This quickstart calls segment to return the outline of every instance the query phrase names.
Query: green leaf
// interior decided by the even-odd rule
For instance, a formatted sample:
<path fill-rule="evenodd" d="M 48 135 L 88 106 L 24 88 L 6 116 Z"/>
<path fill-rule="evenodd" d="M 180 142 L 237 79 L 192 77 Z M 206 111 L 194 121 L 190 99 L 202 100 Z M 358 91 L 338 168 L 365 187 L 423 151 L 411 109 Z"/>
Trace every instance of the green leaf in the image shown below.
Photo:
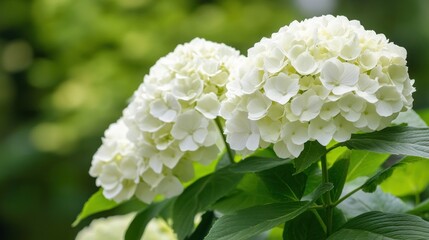
<path fill-rule="evenodd" d="M 283 235 L 283 240 L 319 240 L 326 239 L 326 229 L 323 228 L 320 221 L 326 222 L 326 219 L 323 219 L 324 215 L 324 210 L 320 209 L 319 211 L 312 209 L 311 211 L 307 211 L 296 218 L 286 223 L 284 228 Z M 346 221 L 342 213 L 339 209 L 335 208 L 333 210 L 333 220 L 332 218 L 333 229 L 337 229 L 343 225 Z M 321 217 L 319 221 L 316 214 Z"/>
<path fill-rule="evenodd" d="M 351 149 L 367 150 L 375 152 L 405 155 L 429 158 L 429 128 L 418 128 L 403 126 L 394 126 L 379 131 L 362 134 L 353 134 L 350 140 L 342 144 Z"/>
<path fill-rule="evenodd" d="M 427 127 L 427 125 L 423 119 L 412 109 L 407 110 L 409 111 L 399 113 L 399 114 L 396 119 L 392 121 L 392 125 L 393 124 L 399 125 L 404 123 L 412 127 Z"/>
<path fill-rule="evenodd" d="M 351 150 L 351 154 L 350 165 L 348 171 L 346 182 L 348 182 L 362 176 L 369 176 L 375 173 L 386 160 L 389 156 L 389 154 L 384 154 L 366 151 L 358 150 Z"/>
<path fill-rule="evenodd" d="M 428 186 L 429 182 L 429 176 L 428 172 L 429 166 L 429 160 L 421 158 L 415 157 L 407 157 L 409 158 L 413 158 L 414 162 L 397 167 L 393 174 L 386 180 L 380 185 L 384 192 L 388 192 L 394 195 L 399 196 L 415 195 L 419 194 Z"/>
<path fill-rule="evenodd" d="M 249 157 L 230 167 L 230 170 L 234 172 L 241 173 L 254 172 L 258 172 L 270 169 L 279 166 L 292 162 L 290 161 L 292 160 L 288 159 L 273 158 L 259 157 Z"/>
<path fill-rule="evenodd" d="M 346 218 L 350 219 L 359 215 L 366 212 L 373 211 L 379 211 L 393 213 L 404 213 L 410 209 L 410 207 L 400 199 L 388 193 L 383 192 L 379 187 L 372 193 L 366 193 L 361 191 L 357 192 L 339 204 L 337 207 L 342 210 Z M 344 189 L 344 193 L 350 192 L 354 189 L 361 185 L 363 178 L 359 178 L 348 184 L 347 183 Z"/>
<path fill-rule="evenodd" d="M 185 239 L 188 240 L 200 240 L 204 238 L 208 233 L 214 221 L 215 217 L 213 211 L 208 211 L 202 215 L 201 220 L 194 232 L 193 231 L 192 235 Z"/>
<path fill-rule="evenodd" d="M 336 161 L 332 167 L 328 170 L 329 181 L 333 183 L 334 187 L 332 191 L 330 193 L 332 201 L 335 201 L 339 199 L 341 195 L 347 176 L 348 170 L 350 163 L 350 159 L 351 155 L 349 151 L 347 151 L 338 158 L 340 159 Z"/>
<path fill-rule="evenodd" d="M 84 206 L 82 210 L 79 214 L 76 219 L 72 224 L 73 227 L 77 226 L 82 220 L 91 215 L 107 210 L 111 209 L 119 205 L 115 201 L 106 199 L 103 194 L 101 189 L 99 189 L 96 193 L 92 195 L 84 205 Z"/>
<path fill-rule="evenodd" d="M 407 157 L 394 164 L 387 168 L 380 171 L 366 181 L 362 186 L 362 190 L 366 192 L 374 192 L 379 184 L 380 184 L 392 175 L 393 171 L 397 168 L 407 163 L 415 161 L 414 160 L 414 158 Z"/>
<path fill-rule="evenodd" d="M 283 202 L 288 201 L 299 201 L 303 195 L 305 189 L 305 185 L 307 178 L 306 174 L 303 173 L 295 174 L 295 167 L 291 164 L 286 164 L 272 169 L 260 172 L 258 174 L 265 184 L 270 193 L 272 197 Z"/>
<path fill-rule="evenodd" d="M 224 214 L 229 214 L 241 209 L 248 208 L 253 206 L 276 202 L 271 196 L 271 194 L 264 183 L 260 178 L 260 177 L 253 173 L 250 173 L 245 175 L 232 193 L 224 197 L 218 201 L 212 207 Z"/>
<path fill-rule="evenodd" d="M 296 173 L 299 173 L 303 171 L 319 160 L 326 152 L 326 148 L 316 141 L 310 141 L 306 143 L 305 142 L 304 148 L 299 157 L 294 159 L 295 169 L 296 167 Z"/>
<path fill-rule="evenodd" d="M 128 227 L 126 232 L 125 235 L 125 240 L 140 240 L 142 237 L 145 230 L 146 226 L 150 221 L 150 220 L 158 215 L 162 210 L 162 209 L 168 205 L 170 200 L 166 200 L 157 203 L 153 203 L 143 210 L 138 213 Z"/>
<path fill-rule="evenodd" d="M 362 240 L 375 239 L 398 240 L 418 240 L 429 239 L 429 223 L 416 216 L 404 214 L 387 213 L 377 212 L 368 212 L 354 218 L 347 222 L 343 227 L 328 238 L 328 240 Z"/>
<path fill-rule="evenodd" d="M 198 180 L 191 185 L 180 195 L 178 197 L 173 206 L 173 228 L 177 234 L 179 239 L 183 239 L 191 233 L 194 227 L 194 218 L 197 213 L 204 210 L 207 210 L 211 205 L 234 189 L 241 179 L 244 174 L 234 173 L 226 169 L 222 169 Z"/>
<path fill-rule="evenodd" d="M 294 219 L 286 223 L 284 228 L 283 235 L 283 240 L 312 240 L 317 239 L 321 240 L 326 238 L 326 234 L 320 223 L 317 219 L 314 212 L 308 211 L 300 215 Z"/>
<path fill-rule="evenodd" d="M 234 214 L 222 216 L 219 220 L 216 221 L 209 233 L 204 240 L 231 240 L 229 239 L 240 240 L 247 239 L 253 236 L 268 230 L 278 225 L 295 218 L 308 209 L 313 203 L 317 199 L 324 193 L 332 189 L 332 184 L 324 184 L 317 188 L 312 195 L 313 196 L 312 201 L 279 203 L 273 203 L 249 208 L 238 211 Z"/>
<path fill-rule="evenodd" d="M 217 220 L 207 236 L 206 236 L 205 240 L 228 240 L 232 239 L 237 240 L 243 240 L 268 230 L 274 227 L 298 216 L 309 208 L 309 202 L 289 202 L 287 203 L 275 203 L 259 206 L 257 206 L 241 210 L 232 215 L 224 215 L 218 220 Z"/>
<path fill-rule="evenodd" d="M 416 206 L 412 209 L 408 211 L 408 213 L 413 214 L 421 214 L 429 212 L 429 199 L 426 199 L 426 200 L 422 202 Z"/>

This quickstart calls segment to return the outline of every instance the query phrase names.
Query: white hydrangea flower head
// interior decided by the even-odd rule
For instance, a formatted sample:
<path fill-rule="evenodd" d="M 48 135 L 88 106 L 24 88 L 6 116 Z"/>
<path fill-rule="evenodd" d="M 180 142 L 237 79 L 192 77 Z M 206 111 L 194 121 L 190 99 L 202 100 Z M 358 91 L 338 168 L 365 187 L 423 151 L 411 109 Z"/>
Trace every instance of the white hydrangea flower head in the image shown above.
<path fill-rule="evenodd" d="M 103 188 L 104 197 L 120 202 L 135 196 L 148 204 L 158 195 L 169 197 L 179 195 L 183 190 L 182 182 L 191 180 L 194 174 L 193 163 L 210 164 L 217 156 L 223 146 L 218 144 L 222 137 L 214 120 L 219 116 L 221 102 L 225 100 L 226 86 L 229 81 L 234 64 L 241 59 L 239 52 L 228 46 L 197 38 L 188 43 L 178 46 L 173 52 L 162 58 L 152 67 L 125 110 L 121 120 L 114 124 L 106 131 L 102 146 L 94 156 L 90 174 L 97 178 L 96 184 Z"/>
<path fill-rule="evenodd" d="M 327 15 L 304 20 L 300 22 L 294 21 L 288 26 L 283 27 L 269 38 L 264 38 L 249 49 L 247 57 L 237 65 L 238 69 L 234 73 L 233 80 L 227 84 L 227 99 L 221 103 L 220 113 L 226 120 L 226 128 L 227 140 L 233 149 L 243 152 L 248 152 L 264 146 L 268 143 L 272 144 L 277 155 L 281 157 L 298 157 L 306 141 L 316 141 L 325 146 L 333 140 L 340 142 L 348 141 L 353 133 L 379 130 L 389 125 L 398 114 L 411 108 L 413 101 L 412 94 L 415 90 L 406 65 L 406 50 L 389 41 L 383 34 L 377 34 L 373 31 L 365 30 L 359 21 L 350 20 L 343 16 Z"/>
<path fill-rule="evenodd" d="M 124 239 L 125 234 L 128 227 L 134 218 L 136 214 L 131 212 L 130 214 L 113 216 L 106 218 L 102 218 L 93 220 L 90 225 L 82 229 L 76 236 L 76 240 L 120 240 Z M 153 218 L 147 225 L 144 233 L 140 240 L 176 240 L 178 239 L 176 235 L 171 228 L 163 219 L 159 218 Z"/>
<path fill-rule="evenodd" d="M 162 168 L 163 165 L 170 166 L 176 166 L 179 159 L 183 154 L 176 156 L 169 149 L 160 153 L 155 150 L 151 152 L 150 147 L 138 147 L 131 141 L 127 137 L 128 127 L 121 118 L 106 130 L 103 143 L 93 157 L 92 164 L 90 170 L 90 175 L 96 178 L 96 185 L 103 189 L 103 195 L 108 199 L 112 199 L 118 202 L 127 200 L 134 196 L 147 203 L 151 202 L 155 196 L 159 194 L 170 197 L 176 194 L 180 194 L 183 188 L 179 180 L 189 180 L 189 176 L 183 176 L 178 174 L 168 167 Z M 146 156 L 155 156 L 150 159 Z M 154 162 L 152 159 L 159 160 Z"/>

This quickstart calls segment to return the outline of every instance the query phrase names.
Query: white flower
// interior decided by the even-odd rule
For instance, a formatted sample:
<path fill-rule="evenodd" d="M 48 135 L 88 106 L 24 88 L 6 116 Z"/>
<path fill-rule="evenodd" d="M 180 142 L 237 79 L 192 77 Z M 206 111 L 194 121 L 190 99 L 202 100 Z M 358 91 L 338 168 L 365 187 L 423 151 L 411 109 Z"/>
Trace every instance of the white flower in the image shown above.
<path fill-rule="evenodd" d="M 249 98 L 248 105 L 247 103 L 248 118 L 252 120 L 258 120 L 265 116 L 267 114 L 268 110 L 272 103 L 268 98 L 259 92 L 255 92 L 257 93 L 251 95 Z"/>
<path fill-rule="evenodd" d="M 208 129 L 209 121 L 202 115 L 196 111 L 192 110 L 188 110 L 188 111 L 180 115 L 174 125 L 171 131 L 172 136 L 176 139 L 181 141 L 179 145 L 182 151 L 193 151 L 197 150 L 199 146 L 202 146 L 206 139 L 208 135 Z"/>
<path fill-rule="evenodd" d="M 211 93 L 201 96 L 197 101 L 196 109 L 201 113 L 208 119 L 212 119 L 216 118 L 219 114 L 220 107 L 220 103 L 217 97 L 214 93 L 211 92 Z"/>
<path fill-rule="evenodd" d="M 315 118 L 320 112 L 323 102 L 321 98 L 311 89 L 300 95 L 298 96 L 293 99 L 291 103 L 291 109 L 293 114 L 299 117 L 300 121 L 309 121 Z"/>
<path fill-rule="evenodd" d="M 238 70 L 233 71 L 233 81 L 227 84 L 226 100 L 221 106 L 220 115 L 226 119 L 227 138 L 233 149 L 251 151 L 258 145 L 273 144 L 274 150 L 279 157 L 298 157 L 306 142 L 315 140 L 326 146 L 332 139 L 340 142 L 347 141 L 353 133 L 378 130 L 387 126 L 400 112 L 412 108 L 412 94 L 415 90 L 407 72 L 405 50 L 388 41 L 384 35 L 365 30 L 358 21 L 350 20 L 343 16 L 336 17 L 328 15 L 304 20 L 300 22 L 294 21 L 288 26 L 283 27 L 269 38 L 264 38 L 248 51 L 248 56 L 237 66 Z"/>
<path fill-rule="evenodd" d="M 325 88 L 332 91 L 333 94 L 338 95 L 342 95 L 351 91 L 355 89 L 354 87 L 359 79 L 359 68 L 353 64 L 340 62 L 338 59 L 334 58 L 329 60 L 325 62 L 321 70 L 320 79 Z"/>
<path fill-rule="evenodd" d="M 81 230 L 76 236 L 76 240 L 122 240 L 129 225 L 135 217 L 136 213 L 132 213 L 124 215 L 111 216 L 107 218 L 101 218 L 93 220 L 90 225 Z M 173 231 L 165 221 L 161 218 L 153 218 L 147 225 L 144 233 L 140 240 L 177 240 L 177 237 Z"/>
<path fill-rule="evenodd" d="M 91 176 L 96 177 L 96 184 L 102 188 L 105 197 L 120 202 L 135 196 L 146 203 L 150 203 L 158 195 L 165 197 L 171 197 L 180 194 L 183 189 L 182 181 L 189 181 L 194 176 L 192 161 L 207 165 L 216 159 L 222 145 L 217 144 L 222 137 L 213 119 L 218 117 L 221 106 L 221 102 L 225 100 L 226 86 L 230 81 L 232 72 L 236 71 L 233 67 L 239 64 L 241 58 L 236 50 L 223 44 L 219 44 L 200 39 L 195 39 L 189 43 L 177 46 L 175 50 L 159 60 L 150 70 L 149 74 L 144 77 L 144 81 L 135 92 L 120 121 L 105 133 L 103 144 L 94 156 L 93 163 L 90 170 Z"/>
<path fill-rule="evenodd" d="M 154 101 L 150 103 L 150 114 L 163 122 L 169 123 L 174 121 L 181 110 L 181 107 L 177 99 L 170 94 L 166 94 L 164 98 L 159 98 Z"/>
<path fill-rule="evenodd" d="M 226 123 L 226 127 L 225 132 L 227 136 L 226 141 L 229 143 L 230 147 L 236 150 L 244 150 L 246 149 L 252 151 L 256 150 L 259 146 L 260 141 L 260 137 L 258 128 L 256 122 L 248 119 L 245 113 L 237 113 L 230 119 Z"/>
<path fill-rule="evenodd" d="M 331 141 L 336 130 L 336 127 L 333 121 L 325 121 L 319 118 L 317 118 L 310 122 L 308 130 L 308 133 L 311 138 L 316 140 L 321 144 L 325 146 Z"/>
<path fill-rule="evenodd" d="M 289 76 L 283 73 L 281 73 L 278 75 L 267 79 L 264 86 L 265 93 L 268 98 L 281 104 L 285 104 L 294 96 L 298 93 L 299 89 L 299 75 L 291 75 Z"/>

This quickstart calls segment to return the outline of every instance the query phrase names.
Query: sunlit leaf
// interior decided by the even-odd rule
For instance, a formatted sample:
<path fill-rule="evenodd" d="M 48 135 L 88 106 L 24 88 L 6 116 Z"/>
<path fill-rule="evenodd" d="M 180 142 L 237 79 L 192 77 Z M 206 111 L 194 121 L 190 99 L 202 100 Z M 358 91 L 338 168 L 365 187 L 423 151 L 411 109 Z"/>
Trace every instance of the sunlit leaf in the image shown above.
<path fill-rule="evenodd" d="M 347 182 L 363 176 L 369 176 L 375 173 L 389 156 L 389 154 L 384 154 L 366 151 L 360 150 L 351 150 L 350 166 L 349 167 L 347 177 Z"/>
<path fill-rule="evenodd" d="M 429 182 L 429 176 L 428 172 L 429 166 L 429 159 L 425 159 L 416 157 L 407 157 L 416 160 L 411 163 L 405 164 L 397 167 L 393 174 L 380 185 L 383 190 L 397 196 L 415 195 L 419 194 L 428 186 Z"/>
<path fill-rule="evenodd" d="M 79 214 L 76 219 L 72 224 L 73 227 L 77 226 L 82 220 L 91 215 L 114 208 L 115 207 L 119 205 L 115 201 L 106 199 L 103 194 L 101 189 L 92 195 L 84 205 L 83 209 L 82 210 Z"/>

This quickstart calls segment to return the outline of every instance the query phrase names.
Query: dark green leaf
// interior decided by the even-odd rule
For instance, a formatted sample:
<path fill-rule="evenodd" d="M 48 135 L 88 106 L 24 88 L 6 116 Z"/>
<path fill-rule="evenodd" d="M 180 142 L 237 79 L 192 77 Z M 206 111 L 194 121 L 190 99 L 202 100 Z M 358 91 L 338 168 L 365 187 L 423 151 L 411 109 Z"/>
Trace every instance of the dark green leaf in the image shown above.
<path fill-rule="evenodd" d="M 350 155 L 351 155 L 349 151 L 344 152 L 329 170 L 328 177 L 329 175 L 329 181 L 333 183 L 334 187 L 332 191 L 330 192 L 332 201 L 335 201 L 339 199 L 341 195 L 347 176 L 348 170 L 350 163 Z"/>
<path fill-rule="evenodd" d="M 305 185 L 307 178 L 306 174 L 302 173 L 296 174 L 294 176 L 295 170 L 293 164 L 284 164 L 284 165 L 264 171 L 258 173 L 258 174 L 266 185 L 267 188 L 271 194 L 272 197 L 281 201 L 299 201 L 303 195 L 305 189 Z"/>
<path fill-rule="evenodd" d="M 372 175 L 376 172 L 389 156 L 389 154 L 384 154 L 366 151 L 360 150 L 348 150 L 352 152 L 351 153 L 350 165 L 348 170 L 347 179 L 346 181 L 348 182 L 362 176 L 368 176 Z"/>
<path fill-rule="evenodd" d="M 140 240 L 142 237 L 145 230 L 146 226 L 150 221 L 150 220 L 158 215 L 162 209 L 168 205 L 170 200 L 164 200 L 164 201 L 157 203 L 153 203 L 143 210 L 138 213 L 128 227 L 128 228 L 125 234 L 125 240 Z"/>
<path fill-rule="evenodd" d="M 321 240 L 326 238 L 326 234 L 320 223 L 317 219 L 315 213 L 317 213 L 315 209 L 312 211 L 308 211 L 300 215 L 294 219 L 286 223 L 284 228 L 283 235 L 283 240 L 312 240 L 317 239 Z"/>
<path fill-rule="evenodd" d="M 377 212 L 368 212 L 354 218 L 347 222 L 343 227 L 328 238 L 328 240 L 366 240 L 371 239 L 414 240 L 418 240 L 429 239 L 429 223 L 416 216 L 404 214 L 387 213 Z"/>
<path fill-rule="evenodd" d="M 226 169 L 222 169 L 198 180 L 188 187 L 176 200 L 173 207 L 173 228 L 177 234 L 179 239 L 184 239 L 193 231 L 194 225 L 194 218 L 197 213 L 204 210 L 207 210 L 211 205 L 234 189 L 241 179 L 244 174 L 234 173 Z"/>
<path fill-rule="evenodd" d="M 213 208 L 225 214 L 229 214 L 241 209 L 248 208 L 253 206 L 276 202 L 271 196 L 271 195 L 263 181 L 254 173 L 250 173 L 245 175 L 232 193 L 216 202 Z"/>
<path fill-rule="evenodd" d="M 419 128 L 403 126 L 396 126 L 387 128 L 380 131 L 362 134 L 353 134 L 350 140 L 342 144 L 351 149 L 365 150 L 382 153 L 405 155 L 429 158 L 429 128 Z"/>
<path fill-rule="evenodd" d="M 314 163 L 311 167 L 307 168 L 304 172 L 307 176 L 306 186 L 305 188 L 304 195 L 306 195 L 312 192 L 319 186 L 322 181 L 322 175 L 321 170 L 318 164 L 316 163 Z"/>
<path fill-rule="evenodd" d="M 231 171 L 239 173 L 256 172 L 258 172 L 270 169 L 279 166 L 280 166 L 288 163 L 292 161 L 289 159 L 271 158 L 261 157 L 249 157 L 230 167 Z"/>
<path fill-rule="evenodd" d="M 283 240 L 321 240 L 326 239 L 326 233 L 320 222 L 321 221 L 326 222 L 326 219 L 324 219 L 324 210 L 317 211 L 314 209 L 307 211 L 296 218 L 286 223 L 284 228 L 283 235 Z M 333 229 L 337 229 L 345 223 L 346 221 L 342 213 L 338 208 L 334 208 L 333 213 L 333 220 L 332 218 Z M 317 214 L 321 218 L 318 220 Z"/>
<path fill-rule="evenodd" d="M 103 194 L 101 189 L 92 195 L 84 205 L 83 209 L 82 210 L 79 214 L 76 219 L 72 224 L 73 227 L 77 226 L 82 220 L 91 215 L 114 208 L 115 207 L 119 205 L 115 201 L 106 199 Z"/>
<path fill-rule="evenodd" d="M 296 167 L 296 172 L 299 173 L 303 171 L 316 162 L 326 153 L 326 148 L 316 141 L 310 141 L 306 143 L 305 142 L 304 149 L 298 158 L 294 159 L 295 169 Z"/>
<path fill-rule="evenodd" d="M 279 203 L 273 203 L 249 208 L 238 211 L 234 214 L 222 216 L 218 221 L 216 221 L 205 240 L 228 240 L 232 239 L 237 240 L 243 240 L 268 230 L 287 221 L 291 220 L 307 210 L 313 203 L 316 200 L 324 193 L 332 189 L 332 184 L 324 184 L 317 188 L 312 195 L 312 201 Z"/>
<path fill-rule="evenodd" d="M 208 240 L 228 240 L 232 239 L 237 240 L 243 240 L 268 230 L 272 228 L 296 217 L 309 208 L 309 202 L 291 202 L 287 203 L 275 203 L 259 206 L 257 206 L 241 210 L 232 215 L 225 215 L 216 221 L 214 225 L 205 239 Z"/>
<path fill-rule="evenodd" d="M 206 213 L 202 215 L 201 220 L 197 227 L 190 237 L 186 238 L 186 240 L 202 240 L 208 233 L 214 221 L 215 217 L 213 211 L 207 211 Z"/>

